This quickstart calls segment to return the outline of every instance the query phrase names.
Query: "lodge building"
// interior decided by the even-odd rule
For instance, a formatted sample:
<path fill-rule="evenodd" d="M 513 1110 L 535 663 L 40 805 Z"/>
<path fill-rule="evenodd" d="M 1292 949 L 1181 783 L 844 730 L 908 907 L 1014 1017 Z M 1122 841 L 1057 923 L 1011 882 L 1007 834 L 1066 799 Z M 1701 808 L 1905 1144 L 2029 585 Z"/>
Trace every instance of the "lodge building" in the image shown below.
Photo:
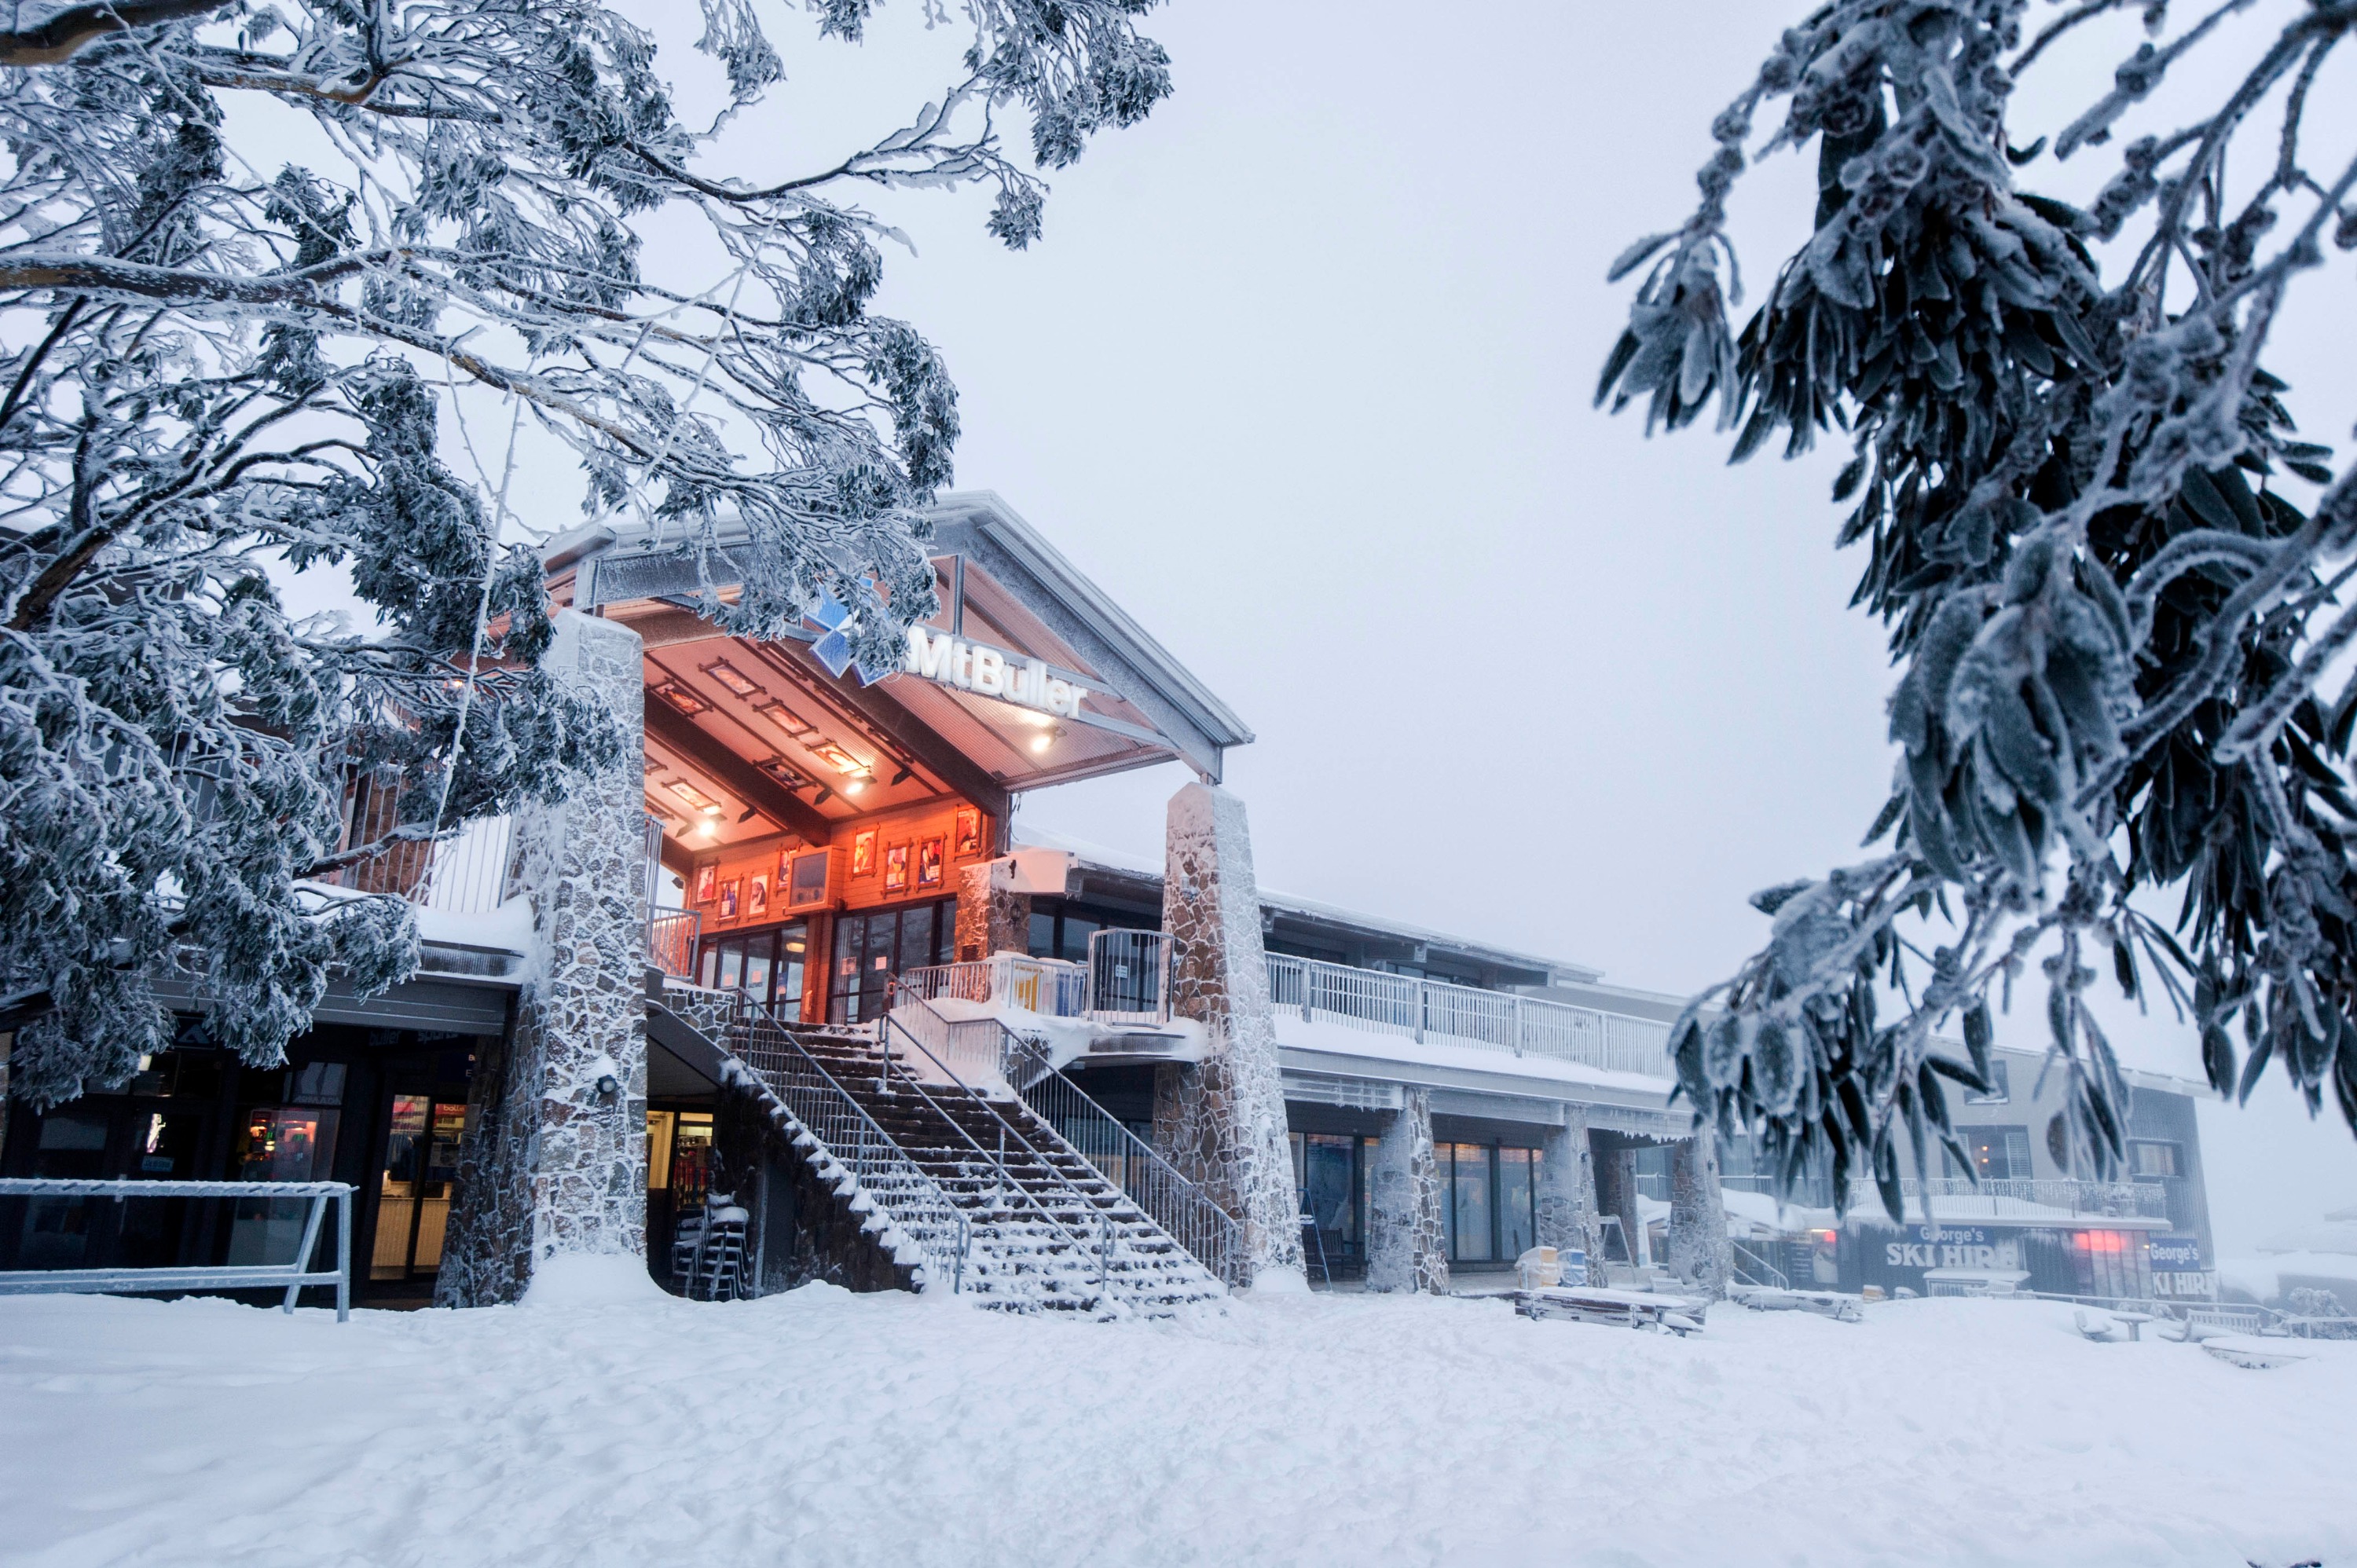
<path fill-rule="evenodd" d="M 1740 1145 L 1727 1169 L 1672 1104 L 1664 1047 L 1679 1000 L 1607 985 L 1594 971 L 1260 889 L 1241 804 L 1219 788 L 1225 751 L 1254 739 L 1240 719 L 996 496 L 950 494 L 931 516 L 941 606 L 893 671 L 860 671 L 823 618 L 775 642 L 728 636 L 699 613 L 697 565 L 635 525 L 594 525 L 555 541 L 544 557 L 561 629 L 551 670 L 621 713 L 641 746 L 625 768 L 578 779 L 565 804 L 479 825 L 418 859 L 355 867 L 350 885 L 418 904 L 425 960 L 414 979 L 372 999 L 335 988 L 283 1069 L 246 1069 L 215 1047 L 191 998 L 175 1044 L 126 1084 L 51 1110 L 7 1106 L 0 1175 L 341 1179 L 356 1186 L 359 1299 L 469 1305 L 513 1299 L 554 1257 L 637 1254 L 673 1289 L 755 1294 L 819 1277 L 865 1288 L 952 1289 L 1017 1305 L 1160 1308 L 1256 1283 L 1445 1290 L 1544 1243 L 1580 1254 L 1593 1278 L 1907 1284 L 1866 1228 L 1760 1215 Z M 2037 1166 L 2036 1123 L 1988 1121 L 1981 1177 L 2047 1184 L 2020 1197 L 2023 1233 L 2112 1236 L 2137 1263 L 2067 1276 L 2090 1294 L 2152 1294 L 2153 1257 L 2214 1267 L 2182 1086 L 2152 1079 L 2137 1090 L 2162 1203 Z M 264 1201 L 0 1199 L 0 1270 L 264 1260 L 293 1247 L 300 1222 Z M 1019 794 L 1172 760 L 1197 777 L 1172 799 L 1161 865 L 1014 828 Z M 2001 1273 L 2025 1256 L 2019 1239 L 1967 1258 Z"/>

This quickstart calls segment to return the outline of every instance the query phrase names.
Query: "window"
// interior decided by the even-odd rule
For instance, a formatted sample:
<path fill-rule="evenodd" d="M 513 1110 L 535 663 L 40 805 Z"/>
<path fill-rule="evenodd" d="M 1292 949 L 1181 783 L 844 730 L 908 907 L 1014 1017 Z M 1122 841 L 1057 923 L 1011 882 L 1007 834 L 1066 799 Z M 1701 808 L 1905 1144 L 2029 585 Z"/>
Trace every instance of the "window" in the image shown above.
<path fill-rule="evenodd" d="M 1992 1058 L 1989 1073 L 1990 1091 L 1985 1094 L 1967 1090 L 1964 1096 L 1966 1104 L 1997 1104 L 2009 1103 L 2010 1098 L 2007 1062 L 2001 1058 Z"/>
<path fill-rule="evenodd" d="M 704 986 L 748 991 L 757 1000 L 780 1008 L 790 1015 L 798 1015 L 804 986 L 804 968 L 807 953 L 807 924 L 797 920 L 779 929 L 708 939 L 703 946 L 698 978 Z"/>
<path fill-rule="evenodd" d="M 1458 1143 L 1435 1144 L 1448 1257 L 1455 1263 L 1510 1262 L 1534 1243 L 1535 1200 L 1542 1164 L 1542 1152 L 1531 1147 Z"/>
<path fill-rule="evenodd" d="M 1089 961 L 1090 936 L 1103 929 L 1159 929 L 1159 914 L 1096 905 L 1084 905 L 1064 898 L 1034 898 L 1028 933 L 1027 950 L 1030 956 L 1082 963 Z"/>
<path fill-rule="evenodd" d="M 1982 1126 L 1959 1128 L 1959 1133 L 1972 1157 L 1975 1174 L 1982 1181 L 2025 1180 L 2031 1178 L 2030 1146 L 2027 1127 Z M 1952 1175 L 1965 1174 L 1951 1170 Z"/>
<path fill-rule="evenodd" d="M 945 962 L 948 945 L 954 936 L 954 900 L 942 899 L 880 909 L 842 914 L 836 918 L 828 982 L 827 1021 L 837 1024 L 870 1022 L 884 1012 L 890 983 L 902 971 Z"/>
<path fill-rule="evenodd" d="M 2136 1180 L 2158 1180 L 2184 1176 L 2180 1145 L 2175 1143 L 2154 1140 L 2130 1140 L 2127 1150 L 2130 1176 Z"/>

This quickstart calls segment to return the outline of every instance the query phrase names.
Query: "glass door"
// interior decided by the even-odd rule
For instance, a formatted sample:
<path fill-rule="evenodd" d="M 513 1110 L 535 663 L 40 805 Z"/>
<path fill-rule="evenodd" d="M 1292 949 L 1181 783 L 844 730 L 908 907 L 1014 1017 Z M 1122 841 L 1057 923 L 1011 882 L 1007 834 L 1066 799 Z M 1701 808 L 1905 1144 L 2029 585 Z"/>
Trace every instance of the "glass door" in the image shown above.
<path fill-rule="evenodd" d="M 397 1094 L 392 1097 L 384 1161 L 380 1175 L 376 1227 L 369 1276 L 373 1281 L 399 1281 L 432 1276 L 438 1268 L 466 1122 L 464 1102 L 438 1101 L 426 1095 Z"/>

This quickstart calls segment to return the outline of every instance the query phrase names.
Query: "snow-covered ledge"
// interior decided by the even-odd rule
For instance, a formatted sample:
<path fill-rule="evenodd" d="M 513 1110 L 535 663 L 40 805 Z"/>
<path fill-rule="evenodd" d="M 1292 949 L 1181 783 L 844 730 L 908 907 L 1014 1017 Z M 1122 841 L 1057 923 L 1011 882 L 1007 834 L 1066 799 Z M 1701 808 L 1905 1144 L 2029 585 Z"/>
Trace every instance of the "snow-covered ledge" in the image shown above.
<path fill-rule="evenodd" d="M 546 666 L 554 679 L 607 705 L 624 731 L 617 766 L 600 774 L 576 775 L 562 805 L 524 811 L 517 822 L 518 885 L 531 903 L 533 954 L 507 1050 L 479 1053 L 436 1305 L 481 1305 L 521 1298 L 542 1263 L 563 1253 L 644 1257 L 646 1041 L 643 979 L 647 910 L 641 769 L 643 693 L 640 639 L 626 626 L 562 611 Z"/>

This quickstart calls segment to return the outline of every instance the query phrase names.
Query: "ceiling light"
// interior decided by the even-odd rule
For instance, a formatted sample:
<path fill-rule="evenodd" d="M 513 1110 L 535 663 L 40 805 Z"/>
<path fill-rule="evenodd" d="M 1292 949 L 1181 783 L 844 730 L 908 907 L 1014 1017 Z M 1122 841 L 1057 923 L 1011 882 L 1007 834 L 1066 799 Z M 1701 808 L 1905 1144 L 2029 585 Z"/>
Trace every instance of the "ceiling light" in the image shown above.
<path fill-rule="evenodd" d="M 1030 748 L 1035 753 L 1044 753 L 1049 748 L 1053 738 L 1052 734 L 1044 731 L 1034 736 L 1030 743 Z"/>
<path fill-rule="evenodd" d="M 848 797 L 858 795 L 864 789 L 867 781 L 866 778 L 855 776 L 846 779 L 843 787 L 843 793 Z"/>
<path fill-rule="evenodd" d="M 707 818 L 699 825 L 697 830 L 699 836 L 708 839 L 717 835 L 718 824 L 715 819 Z"/>
<path fill-rule="evenodd" d="M 724 660 L 700 666 L 705 673 L 739 697 L 750 697 L 761 693 L 764 689 Z"/>

